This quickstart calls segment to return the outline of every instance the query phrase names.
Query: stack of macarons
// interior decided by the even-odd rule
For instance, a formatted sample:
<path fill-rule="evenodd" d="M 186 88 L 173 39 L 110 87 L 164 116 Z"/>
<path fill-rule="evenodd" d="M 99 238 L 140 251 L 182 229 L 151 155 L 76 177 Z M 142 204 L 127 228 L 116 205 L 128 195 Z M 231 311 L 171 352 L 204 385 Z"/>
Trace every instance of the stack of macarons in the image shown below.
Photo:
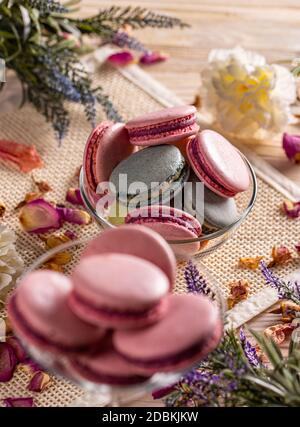
<path fill-rule="evenodd" d="M 192 106 L 181 106 L 150 113 L 131 120 L 125 124 L 113 124 L 104 121 L 93 131 L 86 145 L 83 165 L 88 190 L 95 195 L 97 183 L 108 180 L 118 198 L 119 203 L 125 205 L 127 209 L 124 218 L 124 223 L 137 223 L 153 228 L 169 240 L 177 240 L 196 239 L 201 235 L 203 222 L 210 229 L 225 228 L 238 220 L 238 212 L 233 196 L 248 189 L 250 182 L 249 170 L 239 151 L 221 135 L 211 130 L 200 131 L 196 119 L 196 108 Z M 183 210 L 173 209 L 176 195 L 185 188 L 187 181 L 196 186 L 197 182 L 203 183 L 205 187 L 202 206 L 198 212 L 194 189 L 184 192 L 185 201 Z M 198 250 L 200 246 L 195 244 L 181 250 Z M 189 214 L 195 217 L 191 228 Z M 161 209 L 159 205 L 167 205 L 169 209 Z M 154 205 L 154 210 L 147 208 Z"/>
<path fill-rule="evenodd" d="M 172 372 L 187 368 L 204 357 L 216 347 L 222 335 L 222 324 L 217 308 L 208 298 L 198 295 L 171 295 L 174 283 L 176 263 L 172 250 L 161 236 L 149 228 L 133 225 L 127 225 L 114 229 L 106 230 L 86 246 L 77 265 L 69 277 L 53 271 L 39 270 L 26 275 L 8 301 L 8 315 L 17 336 L 29 347 L 51 354 L 51 360 L 72 378 L 115 385 L 131 385 L 145 381 L 156 372 Z"/>

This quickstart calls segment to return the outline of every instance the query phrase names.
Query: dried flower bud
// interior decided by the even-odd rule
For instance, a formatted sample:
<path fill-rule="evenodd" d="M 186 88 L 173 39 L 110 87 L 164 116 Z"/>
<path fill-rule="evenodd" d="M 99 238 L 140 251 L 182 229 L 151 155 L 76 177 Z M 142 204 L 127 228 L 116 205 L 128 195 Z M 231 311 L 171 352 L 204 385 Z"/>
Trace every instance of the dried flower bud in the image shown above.
<path fill-rule="evenodd" d="M 275 245 L 272 249 L 272 257 L 273 259 L 268 265 L 269 268 L 274 266 L 276 265 L 280 265 L 285 264 L 289 262 L 293 259 L 292 255 L 289 249 L 285 246 L 281 246 L 277 247 Z"/>
<path fill-rule="evenodd" d="M 235 305 L 243 300 L 247 299 L 247 298 L 249 294 L 249 289 L 250 285 L 248 281 L 243 279 L 236 281 L 229 284 L 230 290 L 230 296 L 229 296 L 227 301 L 228 305 L 228 309 L 232 309 Z"/>
<path fill-rule="evenodd" d="M 29 384 L 28 386 L 28 390 L 36 392 L 41 392 L 50 385 L 51 381 L 51 377 L 46 373 L 42 371 L 37 371 L 39 372 L 35 372 L 31 379 Z"/>
<path fill-rule="evenodd" d="M 265 257 L 261 256 L 256 256 L 258 257 L 248 257 L 240 258 L 239 261 L 239 267 L 248 269 L 255 270 L 259 267 L 260 263 L 260 261 Z"/>
<path fill-rule="evenodd" d="M 264 335 L 269 338 L 273 340 L 275 344 L 279 345 L 283 343 L 285 340 L 288 334 L 289 334 L 293 331 L 294 327 L 290 324 L 278 324 L 269 327 L 264 330 Z"/>
<path fill-rule="evenodd" d="M 3 218 L 4 215 L 6 211 L 6 207 L 3 201 L 1 199 L 0 201 L 0 219 Z"/>
<path fill-rule="evenodd" d="M 131 52 L 129 51 L 122 51 L 118 52 L 108 56 L 107 58 L 107 62 L 111 63 L 112 65 L 119 66 L 125 66 L 131 64 L 135 62 L 135 60 Z"/>
<path fill-rule="evenodd" d="M 300 136 L 298 135 L 293 135 L 286 133 L 283 134 L 282 145 L 284 150 L 289 160 L 299 163 L 300 161 Z"/>
<path fill-rule="evenodd" d="M 83 200 L 81 196 L 80 189 L 78 188 L 70 188 L 67 192 L 66 197 L 66 201 L 72 204 L 77 205 L 84 206 L 84 204 Z"/>
<path fill-rule="evenodd" d="M 52 187 L 45 181 L 37 181 L 32 174 L 32 178 L 33 182 L 37 189 L 41 194 L 45 194 L 51 191 L 52 191 Z"/>
<path fill-rule="evenodd" d="M 285 215 L 289 218 L 293 218 L 291 219 L 298 218 L 300 215 L 300 202 L 293 202 L 289 200 L 285 200 L 282 205 L 282 210 Z"/>

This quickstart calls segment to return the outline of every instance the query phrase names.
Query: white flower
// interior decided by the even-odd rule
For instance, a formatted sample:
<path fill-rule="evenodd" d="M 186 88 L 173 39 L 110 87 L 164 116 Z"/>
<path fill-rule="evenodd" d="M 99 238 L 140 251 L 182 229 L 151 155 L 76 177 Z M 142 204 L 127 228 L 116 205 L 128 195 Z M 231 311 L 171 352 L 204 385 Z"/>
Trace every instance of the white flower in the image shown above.
<path fill-rule="evenodd" d="M 261 138 L 266 136 L 268 132 L 279 132 L 291 119 L 290 106 L 296 100 L 296 89 L 295 80 L 291 73 L 285 68 L 276 64 L 268 65 L 264 57 L 238 47 L 232 50 L 220 49 L 211 51 L 207 68 L 202 71 L 203 89 L 202 97 L 204 109 L 212 115 L 215 122 L 225 131 L 241 137 L 252 137 Z"/>
<path fill-rule="evenodd" d="M 21 258 L 16 251 L 15 246 L 16 237 L 14 232 L 10 230 L 4 225 L 0 225 L 0 292 L 9 286 L 13 285 L 15 278 L 19 275 L 22 270 L 23 266 L 23 262 Z"/>

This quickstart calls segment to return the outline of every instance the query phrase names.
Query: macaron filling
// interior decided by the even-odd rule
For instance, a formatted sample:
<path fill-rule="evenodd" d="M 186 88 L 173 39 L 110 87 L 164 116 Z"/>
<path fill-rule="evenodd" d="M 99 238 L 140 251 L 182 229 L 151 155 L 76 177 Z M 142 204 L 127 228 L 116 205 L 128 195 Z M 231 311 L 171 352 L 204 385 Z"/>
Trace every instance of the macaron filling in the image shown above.
<path fill-rule="evenodd" d="M 212 187 L 223 194 L 228 197 L 234 197 L 237 193 L 225 187 L 217 181 L 215 176 L 212 171 L 209 170 L 209 168 L 199 150 L 197 146 L 197 138 L 195 138 L 189 143 L 188 148 L 191 158 L 197 160 L 193 164 L 197 171 L 200 175 L 204 182 L 206 182 Z"/>
<path fill-rule="evenodd" d="M 111 375 L 99 372 L 93 369 L 85 364 L 77 360 L 72 362 L 73 367 L 83 376 L 86 377 L 95 382 L 114 385 L 130 385 L 145 382 L 149 377 L 138 375 L 139 374 L 134 375 L 126 376 Z"/>
<path fill-rule="evenodd" d="M 20 330 L 22 334 L 26 335 L 30 335 L 33 339 L 38 341 L 42 344 L 46 346 L 52 346 L 61 351 L 66 352 L 74 352 L 79 353 L 88 351 L 95 342 L 89 344 L 75 345 L 67 345 L 45 337 L 32 328 L 32 326 L 28 324 L 26 320 L 22 315 L 19 310 L 17 306 L 16 297 L 12 296 L 9 303 L 9 307 L 12 314 L 19 330 Z"/>
<path fill-rule="evenodd" d="M 112 308 L 105 306 L 98 306 L 86 300 L 80 295 L 75 292 L 72 295 L 72 297 L 76 302 L 90 310 L 91 309 L 96 312 L 100 315 L 104 315 L 106 317 L 122 317 L 127 319 L 130 318 L 137 319 L 147 317 L 151 314 L 157 311 L 157 310 L 162 304 L 163 300 L 160 301 L 154 304 L 149 308 L 142 310 L 121 310 L 116 308 Z"/>
<path fill-rule="evenodd" d="M 141 140 L 148 139 L 148 137 L 152 137 L 152 138 L 157 136 L 162 137 L 172 135 L 173 133 L 177 133 L 177 131 L 185 131 L 192 130 L 191 128 L 196 124 L 196 120 L 195 113 L 184 117 L 165 122 L 152 125 L 139 127 L 131 129 L 128 129 L 129 135 L 131 139 Z"/>
<path fill-rule="evenodd" d="M 157 222 L 162 223 L 170 223 L 178 225 L 188 229 L 195 234 L 196 238 L 197 237 L 201 234 L 202 229 L 199 227 L 192 226 L 190 221 L 186 216 L 180 217 L 167 216 L 151 217 L 146 217 L 141 215 L 132 217 L 131 218 L 130 214 L 126 217 L 125 221 L 128 225 L 130 223 L 134 224 L 157 223 Z"/>

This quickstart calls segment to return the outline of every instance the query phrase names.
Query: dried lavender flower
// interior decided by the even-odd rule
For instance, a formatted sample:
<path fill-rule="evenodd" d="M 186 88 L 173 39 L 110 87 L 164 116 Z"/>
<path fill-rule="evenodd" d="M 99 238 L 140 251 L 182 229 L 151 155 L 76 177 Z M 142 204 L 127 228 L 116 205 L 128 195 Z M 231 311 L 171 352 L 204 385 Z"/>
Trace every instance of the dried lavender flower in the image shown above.
<path fill-rule="evenodd" d="M 242 328 L 241 326 L 239 333 L 239 339 L 245 355 L 250 365 L 254 367 L 258 367 L 261 366 L 261 363 L 257 353 L 256 349 L 250 342 L 246 337 L 243 326 Z"/>
<path fill-rule="evenodd" d="M 214 300 L 215 298 L 215 294 L 211 289 L 202 275 L 200 275 L 199 271 L 196 266 L 192 261 L 189 261 L 185 269 L 184 274 L 185 279 L 187 286 L 188 292 L 196 294 L 203 294 L 210 297 L 210 298 Z"/>

